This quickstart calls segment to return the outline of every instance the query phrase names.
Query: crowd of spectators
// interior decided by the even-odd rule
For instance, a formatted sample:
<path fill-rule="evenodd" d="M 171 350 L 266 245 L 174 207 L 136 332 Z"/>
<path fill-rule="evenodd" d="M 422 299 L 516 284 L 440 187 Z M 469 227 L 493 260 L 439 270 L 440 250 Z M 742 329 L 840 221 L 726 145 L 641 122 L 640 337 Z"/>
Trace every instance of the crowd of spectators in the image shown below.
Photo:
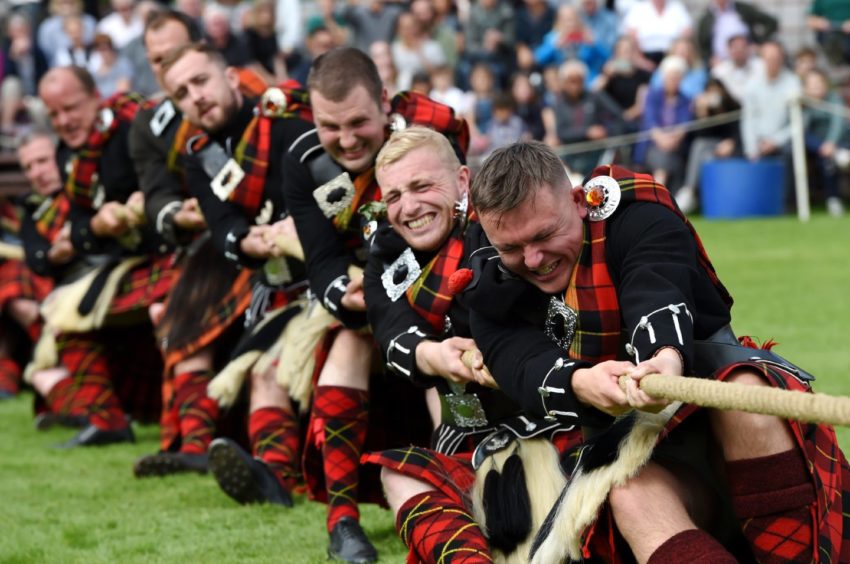
<path fill-rule="evenodd" d="M 173 5 L 197 21 L 198 35 L 220 50 L 230 64 L 254 69 L 270 82 L 291 78 L 304 82 L 313 59 L 337 45 L 355 45 L 375 59 L 390 93 L 413 88 L 451 106 L 472 124 L 472 156 L 481 157 L 518 138 L 543 140 L 553 146 L 604 140 L 620 134 L 644 133 L 636 143 L 613 148 L 593 146 L 583 151 L 563 151 L 565 164 L 577 175 L 586 174 L 603 157 L 650 171 L 671 188 L 683 209 L 693 210 L 701 163 L 716 157 L 790 158 L 789 99 L 802 94 L 823 103 L 803 109 L 810 174 L 815 178 L 831 214 L 841 215 L 841 172 L 850 160 L 850 133 L 840 110 L 845 105 L 832 79 L 850 60 L 850 3 L 838 0 L 813 0 L 807 22 L 815 42 L 790 57 L 779 40 L 779 23 L 765 5 L 731 0 L 705 0 L 699 10 L 689 12 L 680 0 L 202 0 L 176 0 Z M 73 64 L 89 68 L 103 97 L 128 88 L 150 97 L 158 90 L 139 37 L 146 17 L 164 3 L 148 0 L 8 0 L 0 5 L 0 43 L 1 119 L 3 146 L 10 149 L 32 121 L 45 120 L 35 96 L 38 79 L 48 68 Z M 740 110 L 740 120 L 693 131 L 684 129 L 683 123 Z"/>

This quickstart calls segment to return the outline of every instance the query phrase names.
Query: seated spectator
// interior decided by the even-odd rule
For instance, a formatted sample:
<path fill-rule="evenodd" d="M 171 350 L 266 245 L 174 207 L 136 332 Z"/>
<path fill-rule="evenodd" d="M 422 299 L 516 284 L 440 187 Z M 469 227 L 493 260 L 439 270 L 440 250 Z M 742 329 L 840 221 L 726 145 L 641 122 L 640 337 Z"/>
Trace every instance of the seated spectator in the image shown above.
<path fill-rule="evenodd" d="M 37 44 L 47 59 L 49 66 L 60 66 L 55 63 L 54 59 L 58 51 L 66 50 L 71 47 L 71 41 L 64 30 L 64 17 L 73 16 L 81 18 L 82 22 L 82 35 L 84 44 L 90 44 L 94 37 L 96 25 L 96 20 L 91 15 L 83 14 L 82 6 L 82 0 L 50 0 L 48 7 L 50 16 L 38 26 L 37 35 Z"/>
<path fill-rule="evenodd" d="M 615 43 L 619 36 L 620 21 L 616 13 L 607 8 L 600 0 L 581 0 L 578 4 L 579 14 L 583 22 L 590 30 L 593 36 L 609 53 L 613 51 Z"/>
<path fill-rule="evenodd" d="M 209 43 L 223 55 L 228 65 L 242 67 L 247 66 L 253 62 L 249 49 L 243 38 L 232 30 L 228 12 L 218 4 L 210 4 L 205 7 L 203 20 L 205 36 Z"/>
<path fill-rule="evenodd" d="M 577 9 L 569 4 L 564 4 L 558 9 L 556 21 L 552 29 L 544 38 L 543 42 L 534 52 L 535 63 L 540 66 L 554 64 L 559 65 L 565 61 L 576 59 L 582 61 L 588 68 L 588 80 L 592 81 L 600 71 L 610 54 L 606 48 L 594 37 L 592 31 L 584 23 L 580 17 Z"/>
<path fill-rule="evenodd" d="M 459 20 L 457 7 L 454 0 L 430 0 L 430 5 L 434 13 L 434 21 L 431 27 L 431 35 L 441 46 L 446 57 L 446 63 L 455 70 L 459 61 L 463 37 L 463 28 Z"/>
<path fill-rule="evenodd" d="M 492 104 L 497 90 L 493 73 L 490 66 L 485 63 L 481 63 L 474 66 L 469 78 L 471 88 L 470 93 L 468 111 L 464 116 L 469 124 L 471 137 L 471 145 L 470 152 L 480 154 L 482 148 L 479 144 L 478 139 L 483 136 L 483 132 L 487 129 L 492 118 Z"/>
<path fill-rule="evenodd" d="M 148 97 L 159 91 L 159 86 L 148 62 L 143 35 L 140 35 L 128 43 L 124 48 L 121 54 L 132 66 L 131 90 L 144 96 Z M 161 10 L 161 4 L 153 0 L 141 0 L 136 6 L 136 14 L 142 22 L 147 22 L 153 15 Z"/>
<path fill-rule="evenodd" d="M 713 126 L 693 132 L 688 155 L 684 183 L 674 196 L 681 211 L 686 214 L 694 211 L 697 206 L 697 189 L 702 165 L 714 159 L 728 158 L 740 152 L 740 128 L 737 120 Z M 711 78 L 705 90 L 694 98 L 694 118 L 701 119 L 726 114 L 740 109 L 740 105 L 726 89 L 720 80 Z"/>
<path fill-rule="evenodd" d="M 543 41 L 545 36 L 552 30 L 555 22 L 555 12 L 548 0 L 524 0 L 517 10 L 516 15 L 516 46 L 518 62 L 522 58 L 527 58 L 529 52 L 533 52 Z"/>
<path fill-rule="evenodd" d="M 383 0 L 366 0 L 362 2 L 348 1 L 339 13 L 351 30 L 353 46 L 367 53 L 370 46 L 377 41 L 384 41 L 388 43 L 392 41 L 396 27 L 396 22 L 403 8 L 400 4 Z"/>
<path fill-rule="evenodd" d="M 510 93 L 501 92 L 495 96 L 493 103 L 493 116 L 487 129 L 484 133 L 487 141 L 487 145 L 484 155 L 488 155 L 498 149 L 520 141 L 526 141 L 531 138 L 523 120 L 517 115 L 514 101 Z"/>
<path fill-rule="evenodd" d="M 530 137 L 535 140 L 542 141 L 545 135 L 545 129 L 542 117 L 543 105 L 536 89 L 532 83 L 529 75 L 522 73 L 516 73 L 512 81 L 510 90 L 515 106 L 515 112 L 523 121 Z"/>
<path fill-rule="evenodd" d="M 91 43 L 86 42 L 83 29 L 83 21 L 81 16 L 67 16 L 63 21 L 63 30 L 65 34 L 69 39 L 70 43 L 68 47 L 61 48 L 55 53 L 52 66 L 57 67 L 71 66 L 71 65 L 85 68 L 89 68 L 91 64 L 97 64 L 98 55 L 94 53 Z"/>
<path fill-rule="evenodd" d="M 545 142 L 553 147 L 557 145 L 599 140 L 616 133 L 615 118 L 619 110 L 614 102 L 603 93 L 592 92 L 586 88 L 588 70 L 582 61 L 571 60 L 564 63 L 558 70 L 560 85 L 555 97 L 555 104 L 543 110 L 543 119 L 546 129 Z M 563 156 L 563 160 L 570 170 L 582 174 L 587 174 L 597 165 L 602 153 L 600 149 Z"/>
<path fill-rule="evenodd" d="M 257 0 L 247 14 L 247 24 L 243 33 L 250 57 L 254 61 L 252 68 L 270 84 L 279 83 L 286 79 L 286 70 L 283 56 L 278 47 L 274 24 L 275 20 L 273 0 Z"/>
<path fill-rule="evenodd" d="M 114 48 L 120 52 L 128 43 L 142 34 L 143 28 L 143 22 L 135 11 L 135 0 L 109 0 L 113 12 L 98 22 L 96 31 L 109 37 Z"/>
<path fill-rule="evenodd" d="M 420 23 L 410 12 L 404 12 L 397 18 L 396 37 L 391 44 L 391 49 L 393 61 L 398 73 L 398 79 L 397 86 L 399 90 L 410 90 L 413 75 L 420 72 L 430 73 L 435 67 L 445 64 L 445 58 L 439 44 L 424 33 Z"/>
<path fill-rule="evenodd" d="M 822 48 L 830 63 L 834 65 L 843 65 L 850 62 L 850 3 L 841 1 L 819 0 L 813 0 L 807 22 L 809 28 L 815 32 L 818 43 Z"/>
<path fill-rule="evenodd" d="M 808 162 L 814 165 L 823 187 L 827 210 L 829 214 L 836 217 L 843 215 L 844 209 L 839 190 L 839 176 L 836 164 L 836 157 L 841 149 L 847 149 L 846 119 L 834 110 L 844 107 L 843 102 L 838 94 L 830 85 L 828 76 L 823 70 L 816 68 L 811 70 L 804 76 L 803 93 L 806 97 L 818 102 L 827 102 L 835 107 L 831 110 L 803 105 L 803 118 Z"/>
<path fill-rule="evenodd" d="M 632 4 L 625 16 L 622 23 L 622 32 L 636 38 L 638 46 L 643 55 L 657 64 L 663 59 L 675 39 L 682 37 L 689 37 L 692 33 L 692 20 L 686 9 L 680 0 L 640 0 Z"/>
<path fill-rule="evenodd" d="M 463 115 L 469 112 L 470 106 L 470 96 L 455 85 L 454 78 L 454 73 L 452 69 L 446 65 L 442 65 L 435 68 L 430 75 L 432 88 L 428 95 L 431 99 L 451 107 L 457 115 Z"/>
<path fill-rule="evenodd" d="M 789 107 L 791 100 L 799 96 L 801 89 L 800 81 L 795 74 L 785 67 L 785 55 L 781 45 L 773 41 L 768 41 L 761 46 L 760 53 L 765 71 L 749 81 L 742 102 L 741 133 L 744 155 L 751 160 L 756 160 L 766 157 L 789 157 L 791 133 L 789 121 Z"/>
<path fill-rule="evenodd" d="M 745 35 L 735 35 L 728 40 L 728 57 L 714 65 L 711 70 L 711 75 L 721 81 L 731 96 L 740 103 L 743 99 L 744 94 L 751 79 L 756 76 L 763 74 L 764 65 L 760 57 L 753 54 L 750 39 Z"/>
<path fill-rule="evenodd" d="M 109 36 L 105 34 L 98 33 L 95 37 L 93 48 L 98 57 L 91 61 L 89 68 L 98 90 L 103 98 L 107 98 L 118 92 L 130 91 L 132 75 L 132 68 L 128 61 L 116 51 Z"/>
<path fill-rule="evenodd" d="M 624 132 L 635 132 L 640 129 L 645 97 L 651 75 L 648 69 L 648 61 L 642 57 L 632 36 L 624 35 L 617 40 L 612 57 L 603 67 L 602 71 L 593 85 L 593 90 L 603 92 L 615 102 L 621 110 Z"/>
<path fill-rule="evenodd" d="M 680 57 L 685 60 L 688 66 L 687 70 L 681 81 L 680 89 L 686 96 L 692 100 L 699 94 L 703 92 L 708 80 L 708 73 L 703 64 L 697 52 L 694 44 L 692 40 L 688 38 L 678 38 L 672 45 L 668 54 Z M 650 88 L 660 88 L 662 84 L 662 78 L 660 70 L 656 69 L 650 81 Z"/>
<path fill-rule="evenodd" d="M 687 132 L 681 125 L 690 121 L 693 116 L 691 100 L 680 91 L 681 82 L 687 70 L 687 63 L 680 57 L 672 55 L 665 58 L 659 67 L 663 79 L 661 88 L 650 89 L 647 95 L 643 116 L 642 129 L 649 132 L 649 139 L 636 147 L 635 161 L 646 165 L 657 182 L 665 184 L 674 196 L 683 180 L 685 157 L 687 153 Z"/>
<path fill-rule="evenodd" d="M 377 41 L 369 47 L 368 53 L 375 64 L 384 86 L 390 99 L 397 93 L 398 74 L 392 59 L 391 49 L 389 43 L 382 41 Z M 307 65 L 306 71 L 308 71 L 311 65 Z"/>
<path fill-rule="evenodd" d="M 427 97 L 432 89 L 431 75 L 424 71 L 417 71 L 413 76 L 411 80 L 411 84 L 408 90 Z"/>
<path fill-rule="evenodd" d="M 503 84 L 512 68 L 514 58 L 515 28 L 514 11 L 510 3 L 497 0 L 476 0 L 471 3 L 465 27 L 463 60 L 460 64 L 460 76 L 466 76 L 470 68 L 479 63 L 485 63 L 490 66 L 497 84 Z"/>
<path fill-rule="evenodd" d="M 306 51 L 304 55 L 300 58 L 300 62 L 289 72 L 289 76 L 293 78 L 303 85 L 306 85 L 309 72 L 313 62 L 316 58 L 339 45 L 335 43 L 334 35 L 320 22 L 313 22 L 312 27 L 309 27 L 305 43 Z"/>
<path fill-rule="evenodd" d="M 412 0 L 409 11 L 419 25 L 423 36 L 433 41 L 439 46 L 445 64 L 452 68 L 456 66 L 458 58 L 458 27 L 455 26 L 456 22 L 445 25 L 445 21 L 439 20 L 434 4 L 431 0 Z"/>
<path fill-rule="evenodd" d="M 818 64 L 818 53 L 812 46 L 804 45 L 795 51 L 793 57 L 792 64 L 794 72 L 802 83 L 811 70 L 814 70 Z"/>
<path fill-rule="evenodd" d="M 708 64 L 712 67 L 716 64 L 727 59 L 729 55 L 728 49 L 729 41 L 732 37 L 744 35 L 749 37 L 754 41 L 759 44 L 772 37 L 778 28 L 777 19 L 751 3 L 734 0 L 711 0 L 697 23 L 697 43 L 702 56 Z"/>
<path fill-rule="evenodd" d="M 275 0 L 275 28 L 278 46 L 284 57 L 288 68 L 298 63 L 298 50 L 303 47 L 305 31 L 304 19 L 302 13 L 302 2 L 298 0 Z M 326 10 L 330 10 L 332 19 L 342 22 L 339 25 L 347 27 L 341 13 L 335 13 L 335 0 L 324 0 L 319 3 L 320 17 L 324 18 Z M 175 0 L 179 2 L 200 2 L 203 0 Z"/>
<path fill-rule="evenodd" d="M 18 132 L 18 125 L 22 117 L 24 122 L 31 121 L 26 112 L 27 101 L 37 102 L 37 82 L 47 70 L 47 60 L 33 41 L 29 20 L 20 12 L 11 15 L 8 21 L 6 38 L 2 42 L 0 53 L 0 112 L 0 133 L 12 140 L 16 139 Z"/>

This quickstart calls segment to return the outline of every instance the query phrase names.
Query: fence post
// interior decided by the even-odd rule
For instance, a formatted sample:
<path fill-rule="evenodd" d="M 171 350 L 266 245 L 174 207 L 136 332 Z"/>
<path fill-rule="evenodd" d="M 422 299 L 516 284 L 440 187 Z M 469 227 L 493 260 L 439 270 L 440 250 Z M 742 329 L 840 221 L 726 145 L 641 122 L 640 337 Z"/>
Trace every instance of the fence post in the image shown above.
<path fill-rule="evenodd" d="M 790 104 L 790 120 L 795 193 L 796 197 L 798 219 L 803 222 L 809 221 L 810 216 L 809 191 L 806 163 L 806 158 L 802 109 L 802 101 L 801 97 L 795 97 Z"/>

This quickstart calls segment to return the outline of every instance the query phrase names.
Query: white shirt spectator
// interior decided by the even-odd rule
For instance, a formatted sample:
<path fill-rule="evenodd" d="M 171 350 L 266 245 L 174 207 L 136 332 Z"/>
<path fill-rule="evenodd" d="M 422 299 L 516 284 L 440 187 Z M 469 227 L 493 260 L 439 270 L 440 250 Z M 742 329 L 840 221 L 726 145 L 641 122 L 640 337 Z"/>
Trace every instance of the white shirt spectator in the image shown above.
<path fill-rule="evenodd" d="M 692 27 L 692 20 L 686 9 L 680 0 L 664 0 L 664 5 L 660 14 L 653 0 L 641 0 L 631 6 L 623 21 L 623 32 L 634 34 L 638 42 L 640 50 L 645 53 L 658 52 L 667 52 L 674 40 L 689 33 Z"/>
<path fill-rule="evenodd" d="M 801 85 L 797 75 L 784 68 L 775 79 L 770 80 L 765 72 L 759 73 L 749 82 L 744 95 L 742 106 L 741 128 L 743 147 L 746 157 L 755 158 L 758 154 L 758 145 L 760 140 L 767 140 L 779 147 L 785 146 L 790 140 L 791 134 L 789 122 L 789 103 L 801 94 Z"/>
<path fill-rule="evenodd" d="M 143 22 L 134 14 L 129 23 L 119 14 L 114 12 L 101 19 L 97 26 L 97 31 L 109 36 L 116 50 L 121 50 L 131 41 L 142 34 L 143 30 Z"/>
<path fill-rule="evenodd" d="M 736 65 L 734 61 L 730 59 L 726 59 L 715 65 L 712 69 L 711 74 L 722 82 L 724 86 L 731 96 L 739 102 L 742 102 L 745 93 L 750 80 L 757 76 L 762 76 L 764 72 L 764 63 L 759 57 L 753 56 L 747 60 L 743 66 Z"/>

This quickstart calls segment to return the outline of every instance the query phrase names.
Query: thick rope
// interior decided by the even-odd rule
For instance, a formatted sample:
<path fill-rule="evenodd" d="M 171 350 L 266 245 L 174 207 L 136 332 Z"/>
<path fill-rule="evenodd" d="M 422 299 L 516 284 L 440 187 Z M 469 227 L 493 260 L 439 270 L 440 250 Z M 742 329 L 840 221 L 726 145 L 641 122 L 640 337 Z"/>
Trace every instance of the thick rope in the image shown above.
<path fill-rule="evenodd" d="M 657 374 L 644 376 L 640 381 L 640 389 L 652 397 L 694 404 L 703 407 L 746 412 L 777 416 L 781 418 L 813 423 L 823 423 L 831 425 L 850 426 L 850 397 L 834 396 L 781 389 L 764 386 L 755 386 L 691 377 L 682 377 Z M 624 389 L 628 376 L 620 376 L 620 387 Z"/>
<path fill-rule="evenodd" d="M 24 249 L 20 246 L 0 241 L 0 259 L 11 260 L 24 260 Z"/>

